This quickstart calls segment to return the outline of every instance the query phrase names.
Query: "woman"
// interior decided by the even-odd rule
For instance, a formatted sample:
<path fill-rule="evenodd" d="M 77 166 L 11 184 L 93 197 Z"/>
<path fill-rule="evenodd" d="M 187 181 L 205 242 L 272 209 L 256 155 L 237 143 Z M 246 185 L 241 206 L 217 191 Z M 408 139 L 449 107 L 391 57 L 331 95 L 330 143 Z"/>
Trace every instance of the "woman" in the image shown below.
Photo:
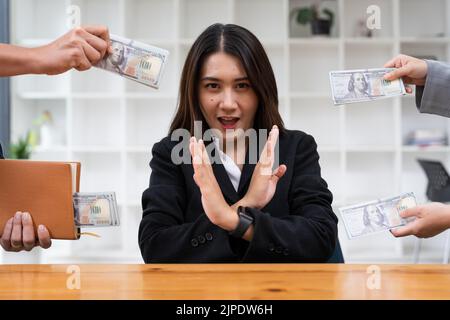
<path fill-rule="evenodd" d="M 314 138 L 302 132 L 286 130 L 278 110 L 278 98 L 275 78 L 266 53 L 257 38 L 247 30 L 235 25 L 215 24 L 206 29 L 194 43 L 186 59 L 181 78 L 178 110 L 170 128 L 169 135 L 154 146 L 152 152 L 150 186 L 142 196 L 143 216 L 139 230 L 139 245 L 145 262 L 325 262 L 332 255 L 337 239 L 337 219 L 331 208 L 332 196 L 320 174 L 319 159 Z M 258 161 L 252 159 L 257 143 L 264 146 Z M 266 133 L 271 130 L 266 142 L 253 132 Z M 188 139 L 179 140 L 181 128 L 187 133 Z M 272 173 L 272 167 L 278 159 L 281 164 Z M 195 138 L 193 133 L 198 130 L 197 123 L 203 128 Z M 207 129 L 213 129 L 214 133 L 208 138 Z M 275 156 L 279 149 L 279 159 Z"/>

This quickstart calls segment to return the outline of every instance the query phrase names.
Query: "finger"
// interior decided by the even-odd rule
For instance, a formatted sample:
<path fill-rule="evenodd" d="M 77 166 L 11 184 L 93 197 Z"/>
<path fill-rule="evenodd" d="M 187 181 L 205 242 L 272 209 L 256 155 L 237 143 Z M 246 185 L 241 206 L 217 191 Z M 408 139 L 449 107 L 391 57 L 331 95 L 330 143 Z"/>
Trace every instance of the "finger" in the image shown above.
<path fill-rule="evenodd" d="M 93 35 L 87 32 L 84 33 L 83 36 L 88 44 L 94 48 L 100 55 L 100 59 L 104 57 L 108 50 L 109 44 L 109 42 L 107 42 L 101 38 Z"/>
<path fill-rule="evenodd" d="M 266 157 L 267 163 L 270 163 L 270 159 L 272 158 L 273 150 L 273 144 L 271 140 L 268 140 L 267 143 L 267 147 L 265 155 Z"/>
<path fill-rule="evenodd" d="M 198 180 L 197 175 L 194 173 L 193 177 L 194 181 L 199 188 L 200 188 L 200 184 Z"/>
<path fill-rule="evenodd" d="M 39 225 L 38 230 L 38 235 L 39 243 L 42 248 L 47 249 L 51 246 L 52 243 L 48 229 L 43 225 Z"/>
<path fill-rule="evenodd" d="M 392 71 L 388 73 L 384 76 L 384 79 L 389 80 L 394 80 L 408 75 L 411 71 L 411 67 L 408 65 L 401 67 Z"/>
<path fill-rule="evenodd" d="M 273 162 L 274 158 L 273 160 L 275 153 L 275 149 L 279 136 L 279 130 L 277 126 L 275 125 L 274 125 L 272 130 L 271 143 L 271 159 Z"/>
<path fill-rule="evenodd" d="M 81 44 L 85 55 L 91 65 L 96 64 L 101 58 L 102 57 L 100 52 L 98 51 L 87 42 L 86 41 L 82 41 Z"/>
<path fill-rule="evenodd" d="M 271 157 L 277 137 L 277 132 L 274 132 L 278 129 L 276 125 L 274 125 L 269 133 L 268 137 L 262 152 L 261 153 L 261 162 L 266 163 Z"/>
<path fill-rule="evenodd" d="M 277 126 L 275 125 L 273 125 L 271 132 L 272 143 L 273 141 L 275 144 L 278 139 L 279 135 L 279 130 Z"/>
<path fill-rule="evenodd" d="M 192 157 L 194 156 L 194 143 L 195 137 L 191 137 L 189 143 L 189 150 Z"/>
<path fill-rule="evenodd" d="M 417 206 L 415 207 L 409 208 L 405 210 L 400 212 L 400 216 L 403 218 L 415 217 L 420 215 L 421 210 L 423 210 L 423 207 L 421 206 Z"/>
<path fill-rule="evenodd" d="M 77 60 L 77 64 L 74 68 L 79 71 L 84 71 L 90 69 L 92 65 L 91 64 L 85 54 L 84 50 L 81 45 L 81 52 L 78 62 Z"/>
<path fill-rule="evenodd" d="M 395 67 L 395 65 L 396 61 L 400 58 L 397 56 L 393 58 L 388 61 L 384 64 L 384 68 L 390 68 Z"/>
<path fill-rule="evenodd" d="M 416 234 L 415 233 L 415 229 L 414 231 L 413 223 L 412 223 L 405 226 L 398 228 L 390 230 L 392 234 L 396 237 L 402 237 L 412 235 Z"/>
<path fill-rule="evenodd" d="M 9 219 L 5 225 L 2 236 L 0 240 L 1 246 L 5 249 L 3 250 L 10 251 L 11 249 L 11 235 L 13 227 L 13 220 L 14 218 L 13 217 Z"/>
<path fill-rule="evenodd" d="M 198 143 L 194 137 L 193 143 L 192 141 L 193 157 L 193 162 L 194 170 L 199 170 L 199 167 L 201 164 L 202 163 L 201 154 L 199 151 L 199 147 Z"/>
<path fill-rule="evenodd" d="M 12 248 L 17 249 L 21 249 L 22 247 L 22 212 L 17 212 L 14 217 L 13 222 L 13 227 L 11 235 L 11 244 Z"/>
<path fill-rule="evenodd" d="M 111 52 L 110 42 L 110 36 L 108 28 L 105 26 L 85 26 L 84 28 L 87 32 L 104 40 L 106 43 L 108 47 L 108 52 Z"/>
<path fill-rule="evenodd" d="M 201 139 L 198 140 L 198 141 L 194 143 L 195 155 L 197 162 L 198 165 L 202 165 L 203 164 L 202 153 L 201 145 L 200 143 Z"/>
<path fill-rule="evenodd" d="M 33 223 L 31 215 L 27 212 L 22 213 L 22 227 L 23 225 L 22 234 L 22 239 L 23 245 L 26 251 L 29 251 L 33 249 L 35 245 L 35 235 Z"/>
<path fill-rule="evenodd" d="M 210 160 L 204 144 L 203 140 L 200 140 L 200 147 L 202 154 L 202 159 L 204 164 L 210 165 Z"/>
<path fill-rule="evenodd" d="M 405 88 L 406 92 L 410 94 L 413 93 L 413 89 L 409 86 L 405 86 Z"/>

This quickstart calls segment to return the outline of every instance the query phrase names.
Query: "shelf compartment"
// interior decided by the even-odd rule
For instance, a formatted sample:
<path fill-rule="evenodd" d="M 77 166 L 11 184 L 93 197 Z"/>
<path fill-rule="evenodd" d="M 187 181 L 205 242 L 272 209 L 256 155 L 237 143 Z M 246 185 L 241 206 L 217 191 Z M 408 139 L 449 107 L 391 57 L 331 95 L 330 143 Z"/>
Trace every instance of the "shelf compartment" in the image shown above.
<path fill-rule="evenodd" d="M 346 117 L 345 134 L 346 148 L 370 146 L 375 147 L 390 147 L 395 148 L 396 124 L 394 116 L 394 109 L 392 99 L 386 99 L 377 101 L 350 104 L 345 106 Z"/>
<path fill-rule="evenodd" d="M 176 101 L 172 99 L 127 99 L 127 105 L 126 144 L 130 147 L 146 147 L 149 151 L 155 142 L 159 141 L 168 134 L 169 127 L 175 111 L 176 105 Z"/>
<path fill-rule="evenodd" d="M 125 8 L 125 36 L 132 39 L 154 39 L 175 40 L 176 36 L 175 24 L 175 16 L 173 13 L 175 9 L 175 4 L 174 0 L 168 0 L 164 1 L 156 0 L 127 0 Z"/>
<path fill-rule="evenodd" d="M 291 129 L 304 131 L 314 137 L 319 147 L 323 147 L 327 148 L 340 146 L 340 109 L 334 106 L 330 99 L 293 99 L 291 102 L 290 119 Z"/>
<path fill-rule="evenodd" d="M 393 37 L 393 18 L 392 13 L 394 12 L 393 7 L 393 0 L 345 0 L 343 3 L 345 15 L 344 24 L 344 35 L 347 37 L 361 37 L 368 31 L 372 31 L 372 38 L 376 38 Z M 380 29 L 369 30 L 367 27 L 367 20 L 370 19 L 373 13 L 367 13 L 367 8 L 372 5 L 378 6 L 380 10 Z"/>
<path fill-rule="evenodd" d="M 120 102 L 116 99 L 75 99 L 73 103 L 72 136 L 72 140 L 71 144 L 75 146 L 94 147 L 119 147 L 122 141 L 121 126 L 122 121 L 120 118 Z"/>
<path fill-rule="evenodd" d="M 390 152 L 371 152 L 373 153 L 357 152 L 351 153 L 347 153 L 346 178 L 345 182 L 346 194 L 349 198 L 361 199 L 361 202 L 391 196 L 396 194 L 395 181 L 396 181 L 395 168 L 395 154 Z"/>
<path fill-rule="evenodd" d="M 337 46 L 323 47 L 318 50 L 318 48 L 314 46 L 296 45 L 290 45 L 290 90 L 293 91 L 307 93 L 327 93 L 331 98 L 331 92 L 329 80 L 329 72 L 333 70 L 339 70 L 339 51 Z"/>
<path fill-rule="evenodd" d="M 226 0 L 192 0 L 188 1 L 180 1 L 180 34 L 182 38 L 197 38 L 206 28 L 215 23 L 231 23 L 230 1 Z"/>
<path fill-rule="evenodd" d="M 44 143 L 47 148 L 61 147 L 67 145 L 66 136 L 66 99 L 53 99 L 43 100 L 23 100 L 15 103 L 16 107 L 12 109 L 12 140 L 16 141 L 20 136 L 25 137 L 27 131 L 32 130 L 36 132 L 37 136 L 37 140 L 36 142 L 38 147 Z M 46 111 L 50 112 L 52 119 L 50 125 L 46 127 L 45 132 L 41 131 L 39 125 L 35 123 L 37 119 L 43 115 Z M 40 135 L 45 133 L 45 137 Z"/>
<path fill-rule="evenodd" d="M 286 24 L 289 26 L 289 37 L 292 39 L 327 39 L 339 37 L 339 30 L 340 20 L 338 6 L 338 1 L 328 0 L 320 1 L 320 9 L 326 8 L 331 10 L 334 14 L 334 22 L 331 28 L 329 37 L 316 36 L 312 35 L 311 28 L 311 24 L 303 25 L 297 24 L 296 17 L 292 12 L 297 8 L 310 7 L 310 6 L 319 3 L 314 0 L 289 0 L 289 4 L 288 13 L 286 13 L 288 20 Z"/>
<path fill-rule="evenodd" d="M 448 33 L 446 31 L 446 17 L 447 9 L 446 0 L 433 0 L 429 1 L 413 0 L 400 0 L 399 18 L 400 26 L 400 36 L 405 37 L 417 37 L 434 38 L 443 36 Z M 427 32 L 424 32 L 424 24 L 425 22 Z"/>
<path fill-rule="evenodd" d="M 142 154 L 137 153 L 129 154 L 127 156 L 127 171 L 126 175 L 127 187 L 126 199 L 127 203 L 140 203 L 142 197 L 142 193 L 149 187 L 149 181 L 151 170 L 149 164 L 152 156 L 150 152 L 146 154 L 142 153 Z"/>
<path fill-rule="evenodd" d="M 256 35 L 260 41 L 269 41 L 280 40 L 280 35 L 287 35 L 286 25 L 287 27 L 284 5 L 284 1 L 260 0 L 241 0 L 239 1 L 235 1 L 235 20 L 237 24 L 246 28 L 251 32 Z M 269 28 L 268 26 L 268 22 L 271 21 Z M 273 21 L 279 21 L 276 23 Z"/>

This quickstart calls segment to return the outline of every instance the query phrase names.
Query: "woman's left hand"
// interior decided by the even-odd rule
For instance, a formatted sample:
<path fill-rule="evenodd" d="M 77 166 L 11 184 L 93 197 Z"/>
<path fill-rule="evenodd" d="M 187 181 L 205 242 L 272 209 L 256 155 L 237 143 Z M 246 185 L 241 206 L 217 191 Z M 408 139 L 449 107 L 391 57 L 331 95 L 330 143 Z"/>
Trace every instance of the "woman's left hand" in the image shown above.
<path fill-rule="evenodd" d="M 194 170 L 194 181 L 200 189 L 202 195 L 201 199 L 203 208 L 207 216 L 212 223 L 228 231 L 234 230 L 238 226 L 239 219 L 236 211 L 229 206 L 225 200 L 215 177 L 210 161 L 209 157 L 204 144 L 202 140 L 197 141 L 195 137 L 191 137 L 189 147 L 192 157 L 192 162 Z"/>

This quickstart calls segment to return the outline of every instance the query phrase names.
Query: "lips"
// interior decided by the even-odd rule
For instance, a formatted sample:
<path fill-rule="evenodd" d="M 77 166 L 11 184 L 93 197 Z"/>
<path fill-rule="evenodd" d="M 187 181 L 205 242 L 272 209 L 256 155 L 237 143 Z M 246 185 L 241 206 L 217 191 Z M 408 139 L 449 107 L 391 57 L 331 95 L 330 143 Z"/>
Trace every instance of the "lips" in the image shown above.
<path fill-rule="evenodd" d="M 218 117 L 218 119 L 224 129 L 235 129 L 236 125 L 236 124 L 239 120 L 239 118 L 237 117 Z"/>

